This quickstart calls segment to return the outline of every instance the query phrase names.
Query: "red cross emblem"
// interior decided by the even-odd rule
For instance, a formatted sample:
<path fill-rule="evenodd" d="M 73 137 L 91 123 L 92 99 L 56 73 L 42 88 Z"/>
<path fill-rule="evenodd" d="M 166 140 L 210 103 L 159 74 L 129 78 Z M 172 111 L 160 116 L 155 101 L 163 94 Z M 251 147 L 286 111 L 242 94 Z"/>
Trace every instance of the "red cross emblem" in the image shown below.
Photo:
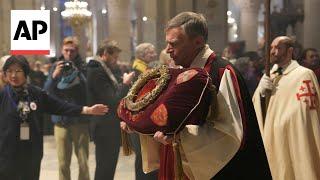
<path fill-rule="evenodd" d="M 297 98 L 299 101 L 301 100 L 308 105 L 310 109 L 316 109 L 316 97 L 315 88 L 314 88 L 312 83 L 311 80 L 304 80 L 302 85 L 299 88 L 299 92 L 302 92 L 296 94 Z"/>

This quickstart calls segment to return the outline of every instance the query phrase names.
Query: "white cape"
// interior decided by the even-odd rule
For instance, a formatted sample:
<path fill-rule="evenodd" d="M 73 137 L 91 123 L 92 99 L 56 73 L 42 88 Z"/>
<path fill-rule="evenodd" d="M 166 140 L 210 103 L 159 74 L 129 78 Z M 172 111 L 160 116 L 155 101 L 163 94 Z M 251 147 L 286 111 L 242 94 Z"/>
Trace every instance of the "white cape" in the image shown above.
<path fill-rule="evenodd" d="M 319 117 L 320 113 L 319 106 L 319 86 L 316 77 L 312 71 L 301 66 L 296 61 L 292 61 L 290 65 L 285 70 L 280 80 L 276 83 L 276 87 L 272 92 L 269 103 L 265 120 L 263 120 L 262 113 L 261 98 L 259 92 L 259 86 L 254 95 L 253 100 L 261 133 L 264 141 L 265 148 L 273 179 L 276 180 L 320 180 L 320 130 Z M 271 72 L 275 71 L 274 67 Z M 306 96 L 310 92 L 310 96 Z"/>

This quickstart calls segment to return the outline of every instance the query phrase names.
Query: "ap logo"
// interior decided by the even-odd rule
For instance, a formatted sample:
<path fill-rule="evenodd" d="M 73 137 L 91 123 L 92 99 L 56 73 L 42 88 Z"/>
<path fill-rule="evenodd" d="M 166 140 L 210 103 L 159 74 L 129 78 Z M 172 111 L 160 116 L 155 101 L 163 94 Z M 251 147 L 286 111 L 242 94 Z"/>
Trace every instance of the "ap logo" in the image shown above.
<path fill-rule="evenodd" d="M 11 10 L 11 54 L 14 55 L 20 54 L 23 55 L 29 54 L 29 55 L 33 54 L 48 55 L 50 54 L 50 10 Z"/>

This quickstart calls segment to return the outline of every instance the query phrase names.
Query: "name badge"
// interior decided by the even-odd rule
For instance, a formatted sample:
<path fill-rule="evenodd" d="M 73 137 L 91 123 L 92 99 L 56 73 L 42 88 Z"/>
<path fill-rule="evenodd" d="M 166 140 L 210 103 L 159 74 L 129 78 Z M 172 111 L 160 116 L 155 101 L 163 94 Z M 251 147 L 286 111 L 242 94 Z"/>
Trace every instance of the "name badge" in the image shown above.
<path fill-rule="evenodd" d="M 30 128 L 28 123 L 24 122 L 22 124 L 21 122 L 20 129 L 20 140 L 29 140 L 30 138 Z"/>

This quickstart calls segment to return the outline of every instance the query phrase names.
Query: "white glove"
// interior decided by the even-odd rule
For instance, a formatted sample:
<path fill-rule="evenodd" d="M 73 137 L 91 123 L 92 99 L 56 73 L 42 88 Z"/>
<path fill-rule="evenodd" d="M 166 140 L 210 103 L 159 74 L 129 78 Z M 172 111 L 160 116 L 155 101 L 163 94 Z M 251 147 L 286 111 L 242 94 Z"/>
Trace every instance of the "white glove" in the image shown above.
<path fill-rule="evenodd" d="M 259 86 L 260 91 L 260 95 L 263 97 L 265 97 L 267 90 L 271 90 L 270 91 L 274 89 L 275 86 L 274 85 L 272 82 L 271 78 L 265 75 L 263 75 L 260 81 L 258 86 Z"/>

